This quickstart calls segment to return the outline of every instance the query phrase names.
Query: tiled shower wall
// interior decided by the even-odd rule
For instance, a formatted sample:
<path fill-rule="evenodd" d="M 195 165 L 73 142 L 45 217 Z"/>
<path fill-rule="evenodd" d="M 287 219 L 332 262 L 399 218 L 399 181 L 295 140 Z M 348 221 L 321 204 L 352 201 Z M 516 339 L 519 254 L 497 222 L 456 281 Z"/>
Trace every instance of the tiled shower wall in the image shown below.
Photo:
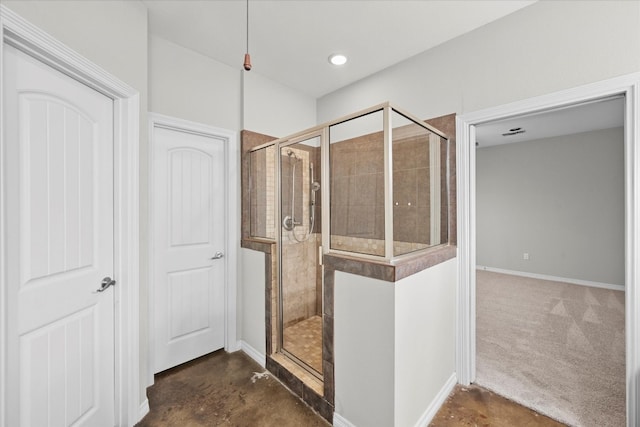
<path fill-rule="evenodd" d="M 271 146 L 251 153 L 250 158 L 251 170 L 250 177 L 250 185 L 252 189 L 250 193 L 251 236 L 275 239 L 275 206 L 273 202 L 275 199 L 275 147 Z"/>
<path fill-rule="evenodd" d="M 330 145 L 331 183 L 331 248 L 377 255 L 384 255 L 384 158 L 382 133 L 373 133 Z M 393 221 L 395 254 L 400 254 L 427 247 L 431 244 L 447 241 L 447 204 L 446 191 L 436 195 L 445 206 L 440 212 L 440 224 L 443 230 L 439 239 L 431 239 L 431 197 L 430 193 L 431 175 L 429 136 L 424 134 L 393 140 Z M 440 174 L 442 183 L 446 185 L 446 145 L 442 144 L 440 155 L 441 169 L 435 172 Z"/>
<path fill-rule="evenodd" d="M 288 327 L 300 321 L 319 314 L 317 299 L 317 279 L 319 274 L 318 259 L 319 234 L 312 233 L 305 242 L 299 242 L 293 241 L 287 238 L 283 238 L 282 247 L 282 265 L 283 301 L 283 327 Z"/>
<path fill-rule="evenodd" d="M 294 209 L 296 220 L 303 223 L 290 232 L 282 228 L 282 267 L 281 278 L 283 286 L 283 327 L 288 327 L 300 321 L 321 313 L 321 271 L 318 258 L 321 239 L 317 232 L 321 214 L 320 201 L 321 195 L 319 190 L 316 195 L 316 212 L 313 230 L 309 234 L 311 223 L 310 219 L 311 199 L 310 183 L 311 177 L 310 163 L 314 166 L 314 179 L 319 180 L 320 175 L 319 148 L 298 144 L 283 148 L 281 184 L 282 216 L 291 214 L 291 210 L 293 162 L 296 161 L 295 174 L 295 204 Z M 291 149 L 299 160 L 294 160 L 286 153 Z"/>
<path fill-rule="evenodd" d="M 393 223 L 394 241 L 430 244 L 430 225 L 431 218 L 430 204 L 430 156 L 428 140 L 426 142 L 424 137 L 415 137 L 404 140 L 393 142 Z"/>
<path fill-rule="evenodd" d="M 384 240 L 384 162 L 383 141 L 381 133 L 375 133 L 336 143 L 330 144 L 331 188 L 331 235 L 347 236 L 356 238 Z"/>

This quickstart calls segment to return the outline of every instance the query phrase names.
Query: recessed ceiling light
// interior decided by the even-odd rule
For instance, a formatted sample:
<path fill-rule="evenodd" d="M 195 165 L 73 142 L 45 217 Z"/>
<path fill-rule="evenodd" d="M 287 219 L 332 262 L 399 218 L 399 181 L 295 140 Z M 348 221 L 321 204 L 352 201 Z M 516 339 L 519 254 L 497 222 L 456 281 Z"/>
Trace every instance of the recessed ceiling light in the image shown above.
<path fill-rule="evenodd" d="M 345 55 L 341 54 L 333 54 L 328 58 L 330 63 L 334 65 L 343 65 L 347 62 L 347 58 Z"/>

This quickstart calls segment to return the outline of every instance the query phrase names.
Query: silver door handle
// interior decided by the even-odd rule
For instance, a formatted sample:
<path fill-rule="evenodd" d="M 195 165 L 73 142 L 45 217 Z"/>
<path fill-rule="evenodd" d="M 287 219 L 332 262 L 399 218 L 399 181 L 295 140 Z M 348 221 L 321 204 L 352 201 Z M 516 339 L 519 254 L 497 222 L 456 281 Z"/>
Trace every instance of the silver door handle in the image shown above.
<path fill-rule="evenodd" d="M 101 283 L 101 287 L 95 291 L 93 292 L 103 292 L 108 288 L 115 285 L 117 281 L 107 276 L 103 279 Z"/>
<path fill-rule="evenodd" d="M 221 252 L 219 251 L 214 254 L 214 256 L 210 259 L 214 260 L 223 258 L 224 254 Z"/>

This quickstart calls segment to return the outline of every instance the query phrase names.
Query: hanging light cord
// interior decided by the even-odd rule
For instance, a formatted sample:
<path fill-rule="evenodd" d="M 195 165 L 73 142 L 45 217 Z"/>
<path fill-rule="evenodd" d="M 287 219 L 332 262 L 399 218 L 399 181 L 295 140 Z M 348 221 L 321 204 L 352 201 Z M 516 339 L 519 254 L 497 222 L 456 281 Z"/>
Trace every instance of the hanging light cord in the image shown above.
<path fill-rule="evenodd" d="M 249 0 L 246 0 L 246 53 L 249 53 Z"/>
<path fill-rule="evenodd" d="M 246 0 L 246 52 L 244 56 L 244 61 L 243 66 L 246 71 L 250 71 L 252 67 L 251 62 L 249 51 L 249 0 Z"/>

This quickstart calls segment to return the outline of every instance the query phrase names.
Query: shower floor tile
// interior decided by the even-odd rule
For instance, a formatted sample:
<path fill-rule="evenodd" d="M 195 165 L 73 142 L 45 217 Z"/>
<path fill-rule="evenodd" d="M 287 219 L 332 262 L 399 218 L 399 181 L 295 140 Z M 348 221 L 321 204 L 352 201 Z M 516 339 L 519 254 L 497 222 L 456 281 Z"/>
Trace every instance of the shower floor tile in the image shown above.
<path fill-rule="evenodd" d="M 284 329 L 284 348 L 289 352 L 305 362 L 318 372 L 322 372 L 322 316 L 313 316 Z"/>

